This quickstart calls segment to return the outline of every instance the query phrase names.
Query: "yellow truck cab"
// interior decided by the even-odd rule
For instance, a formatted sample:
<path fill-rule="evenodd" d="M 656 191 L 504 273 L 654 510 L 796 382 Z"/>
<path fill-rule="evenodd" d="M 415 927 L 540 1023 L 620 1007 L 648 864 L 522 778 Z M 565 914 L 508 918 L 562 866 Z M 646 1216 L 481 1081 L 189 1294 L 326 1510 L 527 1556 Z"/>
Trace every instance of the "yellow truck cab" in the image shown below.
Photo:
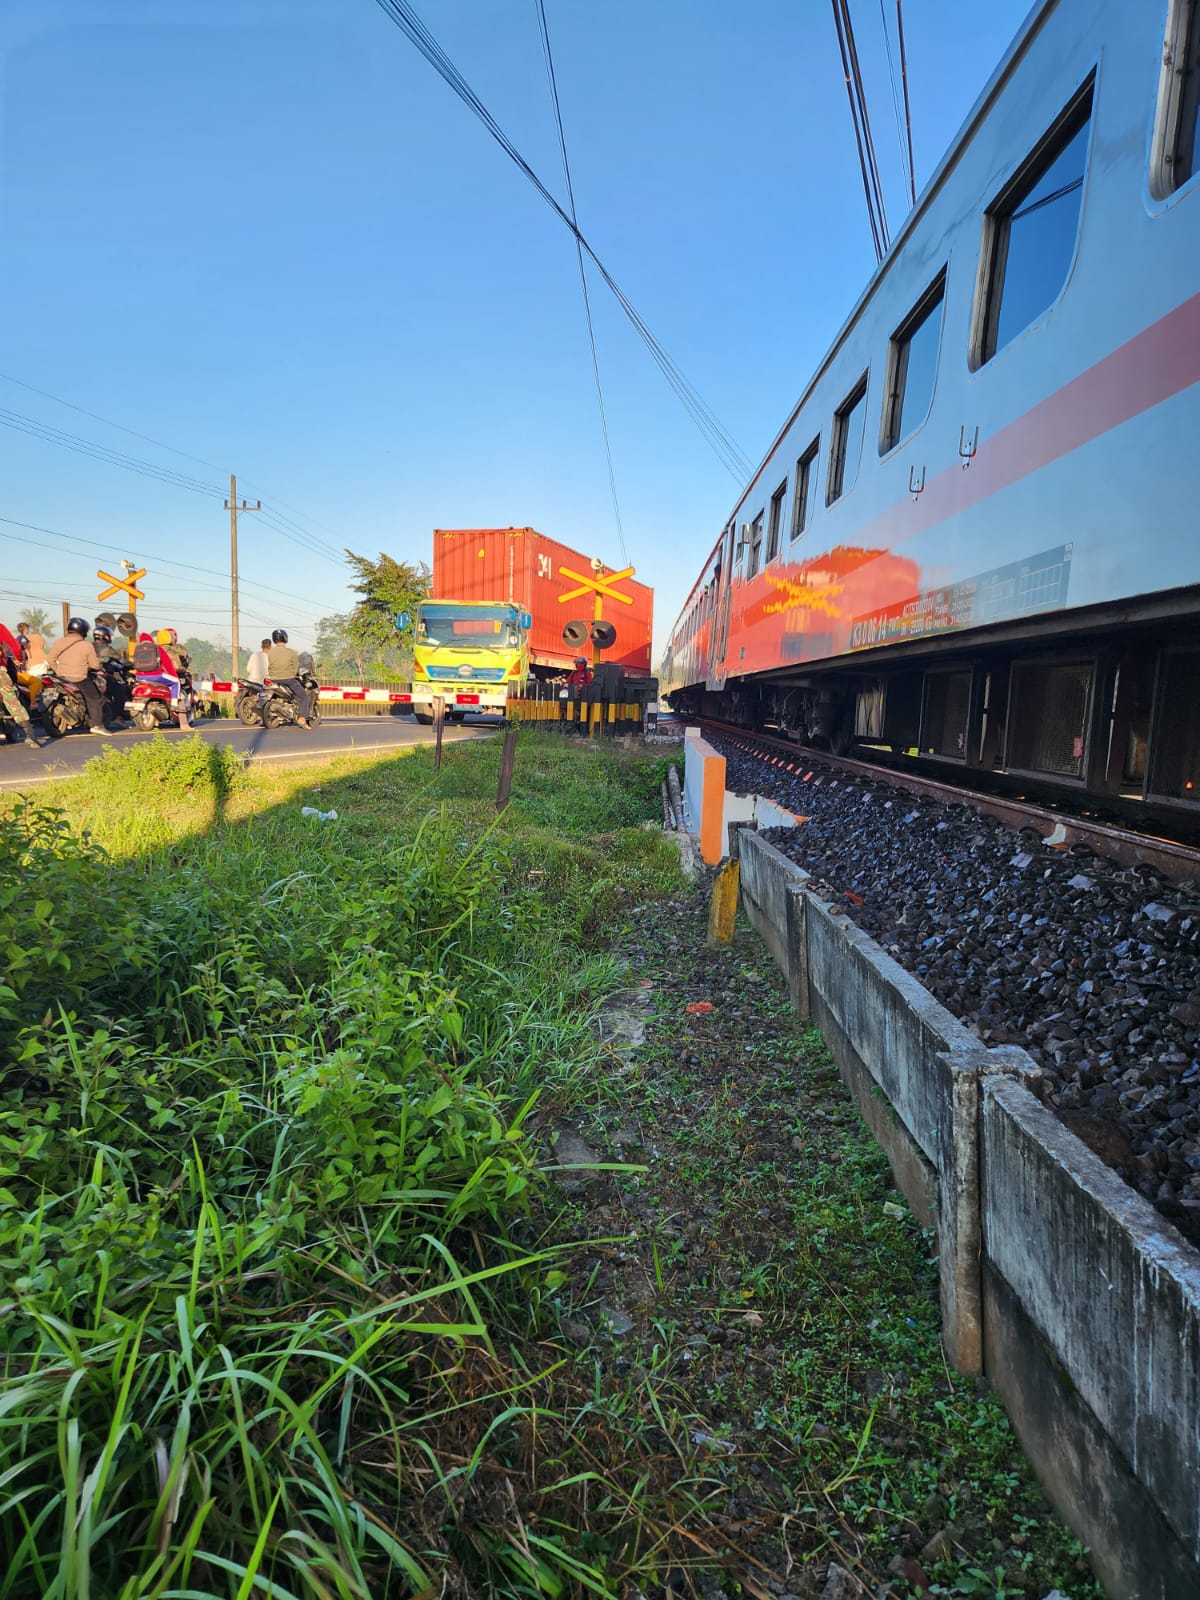
<path fill-rule="evenodd" d="M 511 687 L 520 694 L 529 675 L 529 632 L 533 618 L 514 604 L 440 600 L 421 602 L 414 617 L 401 612 L 396 620 L 401 633 L 413 632 L 412 710 L 418 721 L 428 724 L 433 720 L 433 697 L 442 696 L 447 717 L 459 721 L 469 713 L 504 716 Z"/>

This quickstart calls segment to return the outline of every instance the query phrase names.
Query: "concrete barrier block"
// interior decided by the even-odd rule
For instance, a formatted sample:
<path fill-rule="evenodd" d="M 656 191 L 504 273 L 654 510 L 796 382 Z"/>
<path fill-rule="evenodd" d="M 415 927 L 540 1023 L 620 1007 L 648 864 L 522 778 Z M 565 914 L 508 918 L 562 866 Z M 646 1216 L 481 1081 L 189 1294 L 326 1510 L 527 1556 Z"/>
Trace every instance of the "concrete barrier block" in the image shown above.
<path fill-rule="evenodd" d="M 781 971 L 792 982 L 792 954 L 788 934 L 788 900 L 790 891 L 804 887 L 805 875 L 779 851 L 754 832 L 743 830 L 739 837 L 742 897 L 751 921 L 764 940 Z"/>
<path fill-rule="evenodd" d="M 985 1366 L 1003 1395 L 1027 1451 L 1064 1515 L 1093 1547 L 1098 1574 L 1115 1595 L 1143 1597 L 1200 1594 L 1200 1256 L 1018 1082 L 989 1076 L 983 1087 L 981 1192 L 987 1271 L 985 1282 Z M 1171 1538 L 1156 1541 L 1154 1505 Z"/>
<path fill-rule="evenodd" d="M 685 739 L 684 797 L 690 831 L 698 838 L 702 858 L 708 865 L 716 865 L 722 858 L 726 761 L 724 757 L 700 737 Z"/>

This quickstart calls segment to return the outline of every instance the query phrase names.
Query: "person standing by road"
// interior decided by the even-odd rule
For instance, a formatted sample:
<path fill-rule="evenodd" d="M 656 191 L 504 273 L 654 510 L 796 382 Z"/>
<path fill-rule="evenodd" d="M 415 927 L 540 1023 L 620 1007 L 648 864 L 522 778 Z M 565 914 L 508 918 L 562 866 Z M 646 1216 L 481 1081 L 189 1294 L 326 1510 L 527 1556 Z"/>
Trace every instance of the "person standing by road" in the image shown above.
<path fill-rule="evenodd" d="M 268 674 L 272 683 L 286 685 L 295 697 L 299 711 L 298 725 L 306 729 L 310 727 L 308 716 L 309 708 L 308 693 L 299 676 L 300 666 L 299 656 L 288 644 L 288 636 L 285 630 L 277 628 L 272 632 L 272 643 L 268 655 Z"/>
<path fill-rule="evenodd" d="M 265 682 L 268 676 L 268 656 L 272 643 L 271 639 L 262 639 L 259 649 L 251 653 L 248 659 L 246 671 L 246 681 L 261 685 Z"/>
<path fill-rule="evenodd" d="M 69 620 L 66 634 L 52 645 L 47 657 L 47 667 L 80 690 L 91 724 L 90 731 L 94 734 L 110 737 L 109 731 L 104 725 L 103 701 L 91 674 L 101 672 L 101 664 L 88 635 L 89 624 L 82 618 L 73 616 Z"/>
<path fill-rule="evenodd" d="M 21 669 L 36 674 L 45 663 L 46 653 L 43 637 L 32 629 L 28 622 L 19 622 L 17 626 L 18 642 L 22 649 Z"/>

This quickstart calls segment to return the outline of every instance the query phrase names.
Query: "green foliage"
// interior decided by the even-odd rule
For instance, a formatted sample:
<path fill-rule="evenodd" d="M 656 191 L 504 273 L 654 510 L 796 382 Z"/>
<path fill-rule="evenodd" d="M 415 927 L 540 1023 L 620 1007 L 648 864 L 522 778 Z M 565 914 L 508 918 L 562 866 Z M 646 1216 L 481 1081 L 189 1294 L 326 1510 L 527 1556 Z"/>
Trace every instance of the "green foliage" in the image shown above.
<path fill-rule="evenodd" d="M 28 624 L 32 632 L 40 634 L 44 637 L 50 633 L 53 625 L 51 615 L 45 608 L 37 606 L 27 606 L 18 613 L 18 620 Z"/>
<path fill-rule="evenodd" d="M 341 613 L 320 618 L 317 625 L 314 655 L 316 668 L 323 680 L 337 678 L 343 675 L 364 679 L 367 675 L 361 650 L 350 637 L 348 632 L 349 616 Z"/>
<path fill-rule="evenodd" d="M 427 565 L 402 562 L 382 552 L 375 561 L 347 550 L 346 556 L 354 575 L 348 587 L 361 596 L 347 621 L 346 630 L 351 641 L 373 654 L 397 644 L 396 614 L 405 610 L 411 613 L 429 593 L 430 575 Z"/>
<path fill-rule="evenodd" d="M 554 862 L 527 788 L 499 820 L 483 798 L 495 790 L 494 752 L 477 746 L 448 751 L 442 777 L 462 798 L 439 793 L 427 759 L 412 758 L 342 780 L 339 827 L 310 826 L 293 804 L 234 826 L 224 819 L 257 780 L 200 740 L 149 740 L 91 762 L 70 793 L 78 814 L 108 815 L 116 839 L 148 811 L 169 834 L 148 854 L 118 859 L 51 810 L 21 803 L 0 817 L 0 1285 L 0 1591 L 16 1600 L 35 1595 L 399 1596 L 437 1587 L 463 1562 L 513 1594 L 530 1578 L 504 1530 L 507 1516 L 477 1506 L 460 1532 L 464 1496 L 485 1452 L 516 1452 L 535 1403 L 523 1396 L 530 1375 L 503 1371 L 492 1350 L 492 1325 L 558 1279 L 521 1233 L 540 1182 L 527 1122 L 542 1083 L 597 1059 L 588 1019 L 601 968 L 561 957 L 577 923 L 597 938 L 621 911 L 614 897 L 605 923 L 577 869 Z M 583 792 L 594 773 L 555 764 L 564 814 L 585 828 L 637 814 L 635 777 L 606 781 L 613 807 L 606 817 Z M 639 891 L 667 878 L 650 836 L 633 831 L 634 865 L 622 870 L 581 837 L 601 880 L 625 869 Z M 533 1537 L 547 1580 L 574 1572 L 572 1547 L 547 1528 Z M 472 1445 L 459 1456 L 458 1414 L 474 1405 Z"/>

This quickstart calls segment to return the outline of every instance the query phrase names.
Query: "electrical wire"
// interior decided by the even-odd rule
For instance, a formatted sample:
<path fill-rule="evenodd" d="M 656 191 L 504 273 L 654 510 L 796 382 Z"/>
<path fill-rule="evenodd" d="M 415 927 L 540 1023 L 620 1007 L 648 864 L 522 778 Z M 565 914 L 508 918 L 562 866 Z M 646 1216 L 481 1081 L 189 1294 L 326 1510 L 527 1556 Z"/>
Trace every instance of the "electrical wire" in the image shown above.
<path fill-rule="evenodd" d="M 0 515 L 0 523 L 30 531 L 71 544 L 110 553 L 113 545 L 100 542 Z M 296 601 L 322 614 L 325 603 L 308 596 L 297 595 L 274 586 L 239 577 L 239 586 L 260 590 L 271 597 L 280 596 Z M 212 577 L 212 569 L 172 560 L 131 548 L 128 553 L 141 559 L 154 562 L 157 567 L 165 567 Z"/>
<path fill-rule="evenodd" d="M 911 112 L 902 11 L 902 0 L 896 0 L 897 29 L 901 79 L 903 94 L 910 191 L 912 202 L 915 206 L 915 166 L 913 152 Z"/>
<path fill-rule="evenodd" d="M 623 566 L 630 565 L 625 543 L 593 323 L 584 257 L 578 226 L 578 219 L 565 137 L 565 133 L 544 5 L 544 0 L 535 0 L 557 131 L 572 225 L 574 232 L 579 275 L 601 426 L 617 535 Z"/>
<path fill-rule="evenodd" d="M 888 26 L 884 0 L 879 0 L 880 19 L 886 54 L 897 138 L 902 170 L 907 172 L 903 119 L 902 115 L 899 89 L 890 33 Z M 915 203 L 915 193 L 912 193 L 910 184 L 910 204 Z"/>
<path fill-rule="evenodd" d="M 0 381 L 8 382 L 97 421 L 161 449 L 208 467 L 223 474 L 223 469 L 217 464 L 147 435 L 8 374 L 0 371 Z M 122 455 L 122 452 L 110 452 L 107 447 L 37 422 L 33 419 L 22 417 L 20 413 L 5 413 L 37 428 L 64 435 L 62 439 L 51 439 L 47 442 L 63 442 L 67 439 L 74 440 L 76 444 L 67 447 L 80 448 L 82 454 L 97 453 L 102 460 L 106 454 Z M 344 549 L 330 545 L 295 520 L 277 513 L 291 529 L 311 540 L 317 548 L 312 552 L 324 555 L 340 564 L 345 562 Z M 182 479 L 179 486 L 193 487 L 211 495 L 224 497 L 225 490 L 182 475 L 171 475 Z M 136 457 L 123 457 L 124 462 L 135 462 L 150 475 L 168 472 Z M 298 508 L 276 496 L 269 496 L 277 506 L 284 506 L 300 515 Z M 311 518 L 315 525 L 322 528 L 336 539 L 338 535 L 315 518 Z M 266 492 L 265 487 L 257 484 L 256 480 L 244 480 L 244 484 L 254 483 L 258 494 Z M 119 460 L 109 464 L 123 464 Z M 31 431 L 25 427 L 20 431 Z"/>
<path fill-rule="evenodd" d="M 855 136 L 871 234 L 878 261 L 882 259 L 890 243 L 878 166 L 866 103 L 866 98 L 849 9 L 848 0 L 832 0 L 835 25 Z"/>
<path fill-rule="evenodd" d="M 219 497 L 221 491 L 212 485 L 126 454 L 36 420 L 17 412 L 0 408 L 0 425 L 124 469 L 194 493 Z"/>
<path fill-rule="evenodd" d="M 750 475 L 751 463 L 630 302 L 583 233 L 519 151 L 406 0 L 376 0 L 387 17 L 392 20 L 480 122 L 574 236 L 605 282 L 688 415 L 718 458 L 735 479 L 742 480 Z"/>

